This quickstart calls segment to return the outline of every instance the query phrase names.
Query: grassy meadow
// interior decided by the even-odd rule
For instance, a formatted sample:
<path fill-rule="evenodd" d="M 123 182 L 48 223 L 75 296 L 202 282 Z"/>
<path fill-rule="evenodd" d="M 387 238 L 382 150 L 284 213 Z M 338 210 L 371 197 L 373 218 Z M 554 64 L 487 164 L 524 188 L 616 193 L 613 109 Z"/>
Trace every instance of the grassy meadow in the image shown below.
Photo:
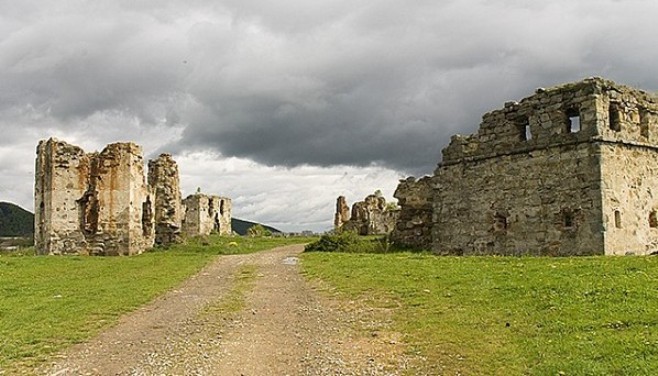
<path fill-rule="evenodd" d="M 191 239 L 185 245 L 178 245 L 165 249 L 156 249 L 138 256 L 126 257 L 50 256 L 35 256 L 22 253 L 0 255 L 0 374 L 11 374 L 12 368 L 29 366 L 41 362 L 50 354 L 72 344 L 84 341 L 116 321 L 120 315 L 133 310 L 180 283 L 220 255 L 250 253 L 282 245 L 308 242 L 303 238 L 260 238 L 211 236 L 206 238 Z"/>
<path fill-rule="evenodd" d="M 308 252 L 303 255 L 302 267 L 308 279 L 321 281 L 335 294 L 346 299 L 357 300 L 368 306 L 393 310 L 394 330 L 404 333 L 409 352 L 425 357 L 427 361 L 419 365 L 427 374 L 448 375 L 655 375 L 658 367 L 658 257 L 593 257 L 559 258 L 521 257 L 437 257 L 429 254 L 399 253 L 377 254 Z"/>

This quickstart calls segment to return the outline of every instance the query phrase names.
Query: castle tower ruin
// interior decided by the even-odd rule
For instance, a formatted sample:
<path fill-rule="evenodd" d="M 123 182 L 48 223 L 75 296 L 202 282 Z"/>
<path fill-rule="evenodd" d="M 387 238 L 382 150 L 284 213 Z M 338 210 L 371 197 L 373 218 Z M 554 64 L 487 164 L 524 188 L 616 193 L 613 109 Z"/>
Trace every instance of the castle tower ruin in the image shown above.
<path fill-rule="evenodd" d="M 344 196 L 338 196 L 336 206 L 336 211 L 334 219 L 334 229 L 337 230 L 342 228 L 343 224 L 349 221 L 350 217 L 350 210 L 348 205 Z"/>
<path fill-rule="evenodd" d="M 379 191 L 374 194 L 368 195 L 363 201 L 355 202 L 352 207 L 351 214 L 348 210 L 347 204 L 343 196 L 339 196 L 337 200 L 337 206 L 335 216 L 335 229 L 339 229 L 356 232 L 360 235 L 377 235 L 390 233 L 394 228 L 399 214 L 399 210 L 392 210 L 387 207 L 385 199 Z"/>
<path fill-rule="evenodd" d="M 455 135 L 443 152 L 443 159 L 431 177 L 432 227 L 432 248 L 437 254 L 564 255 L 598 255 L 650 254 L 658 251 L 658 96 L 600 78 L 589 78 L 584 80 L 547 89 L 540 88 L 532 95 L 517 102 L 507 102 L 503 108 L 485 114 L 477 133 L 467 136 Z M 402 193 L 418 183 L 402 182 L 398 189 Z"/>
<path fill-rule="evenodd" d="M 196 193 L 185 198 L 182 205 L 184 214 L 182 225 L 182 232 L 187 236 L 209 235 L 212 231 L 222 235 L 229 235 L 232 233 L 231 224 L 231 215 L 232 207 L 230 198 Z"/>
<path fill-rule="evenodd" d="M 153 189 L 154 197 L 154 208 L 155 244 L 162 245 L 169 245 L 180 241 L 182 214 L 179 172 L 177 164 L 170 154 L 161 154 L 157 159 L 148 161 L 148 184 Z"/>
<path fill-rule="evenodd" d="M 144 249 L 152 246 L 154 237 L 153 220 L 153 198 L 144 178 L 144 166 L 141 147 L 133 143 L 115 143 L 109 145 L 99 153 L 87 154 L 80 148 L 52 138 L 40 142 L 37 148 L 35 194 L 35 244 L 38 254 L 132 255 L 141 253 Z"/>

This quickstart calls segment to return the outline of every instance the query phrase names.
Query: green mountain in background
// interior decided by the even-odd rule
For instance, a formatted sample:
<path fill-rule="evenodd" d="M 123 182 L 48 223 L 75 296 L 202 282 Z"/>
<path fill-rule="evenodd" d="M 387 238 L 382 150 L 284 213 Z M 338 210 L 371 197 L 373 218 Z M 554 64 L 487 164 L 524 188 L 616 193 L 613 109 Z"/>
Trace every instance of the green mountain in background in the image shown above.
<path fill-rule="evenodd" d="M 14 204 L 5 202 L 0 202 L 0 236 L 8 237 L 19 236 L 31 236 L 34 232 L 34 215 L 30 212 Z"/>
<path fill-rule="evenodd" d="M 231 225 L 232 227 L 232 231 L 240 235 L 246 235 L 248 229 L 253 226 L 258 224 L 258 223 L 232 218 Z M 264 228 L 274 233 L 281 233 L 281 231 L 275 228 L 261 224 Z"/>
<path fill-rule="evenodd" d="M 11 236 L 28 236 L 34 234 L 34 215 L 30 212 L 14 204 L 5 202 L 0 202 L 0 236 L 10 237 Z M 259 223 L 232 218 L 232 230 L 240 235 L 246 235 L 248 229 Z M 281 233 L 281 231 L 269 226 L 264 225 L 262 226 L 273 233 Z"/>

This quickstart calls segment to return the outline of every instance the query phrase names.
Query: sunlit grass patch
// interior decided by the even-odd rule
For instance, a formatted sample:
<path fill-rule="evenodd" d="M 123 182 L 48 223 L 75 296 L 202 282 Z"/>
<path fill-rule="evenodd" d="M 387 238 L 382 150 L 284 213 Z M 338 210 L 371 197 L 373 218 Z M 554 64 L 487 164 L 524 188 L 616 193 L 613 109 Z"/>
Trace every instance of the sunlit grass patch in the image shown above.
<path fill-rule="evenodd" d="M 283 245 L 308 242 L 307 238 L 256 238 L 211 236 L 203 239 L 192 239 L 186 244 L 156 249 L 137 256 L 117 257 L 0 255 L 0 371 L 10 374 L 18 367 L 26 368 L 43 361 L 52 353 L 70 345 L 84 341 L 116 321 L 120 315 L 133 310 L 179 284 L 214 259 L 219 255 L 251 253 Z M 229 246 L 231 242 L 238 244 Z"/>
<path fill-rule="evenodd" d="M 424 254 L 388 254 L 310 253 L 302 258 L 302 267 L 309 278 L 322 280 L 335 288 L 338 294 L 353 299 L 361 299 L 374 306 L 384 306 L 395 309 L 395 329 L 405 333 L 409 349 L 428 358 L 424 366 L 438 374 L 487 374 L 574 375 L 653 375 L 658 367 L 658 290 L 654 282 L 658 279 L 658 258 L 644 257 L 518 258 L 514 257 L 440 257 Z"/>

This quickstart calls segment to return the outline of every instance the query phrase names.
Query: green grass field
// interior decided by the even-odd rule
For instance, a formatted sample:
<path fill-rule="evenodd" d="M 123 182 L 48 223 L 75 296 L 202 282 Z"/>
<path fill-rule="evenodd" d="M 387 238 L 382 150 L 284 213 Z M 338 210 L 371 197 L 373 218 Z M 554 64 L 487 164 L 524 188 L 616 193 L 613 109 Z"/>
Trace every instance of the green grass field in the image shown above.
<path fill-rule="evenodd" d="M 0 373 L 11 374 L 11 370 L 17 367 L 29 366 L 43 361 L 48 355 L 69 345 L 83 341 L 115 322 L 121 314 L 133 310 L 180 283 L 219 255 L 249 253 L 282 245 L 308 242 L 303 238 L 256 238 L 212 236 L 208 238 L 190 240 L 187 245 L 179 245 L 164 249 L 156 249 L 138 256 L 126 257 L 32 256 L 0 256 Z"/>
<path fill-rule="evenodd" d="M 305 253 L 302 259 L 302 268 L 309 279 L 323 281 L 345 298 L 359 299 L 369 306 L 393 309 L 395 319 L 395 330 L 405 333 L 409 351 L 427 358 L 425 365 L 429 374 L 468 375 L 656 375 L 658 367 L 658 257 L 638 257 L 519 258 L 515 257 L 438 257 L 426 254 L 397 253 L 393 254 Z"/>

